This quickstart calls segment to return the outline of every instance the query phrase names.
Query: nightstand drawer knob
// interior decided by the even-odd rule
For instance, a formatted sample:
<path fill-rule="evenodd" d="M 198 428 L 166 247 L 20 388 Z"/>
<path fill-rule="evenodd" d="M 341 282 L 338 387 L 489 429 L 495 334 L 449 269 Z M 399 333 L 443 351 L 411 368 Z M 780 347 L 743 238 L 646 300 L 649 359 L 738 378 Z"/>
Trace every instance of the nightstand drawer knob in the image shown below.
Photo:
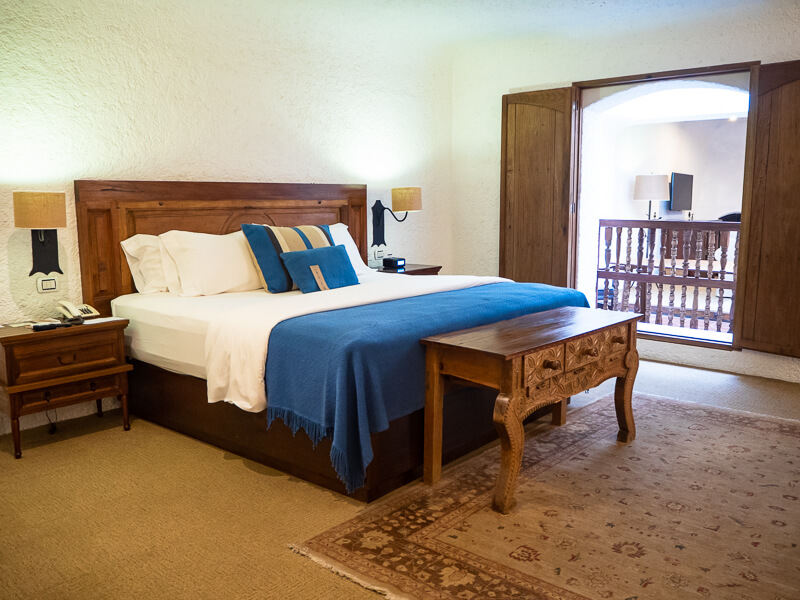
<path fill-rule="evenodd" d="M 44 392 L 44 398 L 46 402 L 50 402 L 51 398 L 51 392 L 48 390 Z"/>
<path fill-rule="evenodd" d="M 69 357 L 66 361 L 63 356 L 64 355 L 58 355 L 58 360 L 59 364 L 63 365 L 67 365 L 75 363 L 77 360 L 77 354 L 73 353 L 70 361 Z"/>
<path fill-rule="evenodd" d="M 560 360 L 545 360 L 543 363 L 543 368 L 551 370 L 559 370 L 562 368 L 562 364 Z"/>
<path fill-rule="evenodd" d="M 96 391 L 97 387 L 95 380 L 90 383 L 90 388 L 92 392 Z"/>
<path fill-rule="evenodd" d="M 592 348 L 588 348 L 583 351 L 583 355 L 587 356 L 596 357 L 599 355 L 599 349 L 595 347 L 590 347 Z"/>
<path fill-rule="evenodd" d="M 612 343 L 617 344 L 624 344 L 626 339 L 622 336 L 616 336 L 612 338 Z"/>

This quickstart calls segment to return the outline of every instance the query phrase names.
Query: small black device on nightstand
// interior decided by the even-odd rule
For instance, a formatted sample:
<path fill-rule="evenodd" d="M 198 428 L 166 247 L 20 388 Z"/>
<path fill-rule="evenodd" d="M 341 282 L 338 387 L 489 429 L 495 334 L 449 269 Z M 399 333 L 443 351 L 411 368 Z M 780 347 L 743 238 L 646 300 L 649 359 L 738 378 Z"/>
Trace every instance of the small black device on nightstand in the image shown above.
<path fill-rule="evenodd" d="M 405 258 L 393 257 L 388 257 L 383 259 L 383 267 L 386 269 L 398 269 L 405 266 L 406 262 Z"/>

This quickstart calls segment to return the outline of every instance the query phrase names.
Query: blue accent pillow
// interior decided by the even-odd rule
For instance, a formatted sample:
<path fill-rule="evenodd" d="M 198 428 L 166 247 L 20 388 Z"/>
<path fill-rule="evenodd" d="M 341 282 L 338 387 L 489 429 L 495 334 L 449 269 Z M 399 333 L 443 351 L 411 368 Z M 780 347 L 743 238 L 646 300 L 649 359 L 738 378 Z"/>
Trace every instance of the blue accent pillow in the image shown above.
<path fill-rule="evenodd" d="M 282 253 L 281 258 L 292 279 L 303 293 L 307 293 L 355 285 L 359 283 L 358 279 L 351 262 L 343 245 L 339 245 L 299 251 Z"/>
<path fill-rule="evenodd" d="M 308 249 L 334 246 L 328 225 L 314 226 L 282 227 L 253 224 L 241 224 L 242 230 L 247 240 L 249 249 L 258 272 L 263 287 L 270 293 L 280 293 L 297 288 L 280 257 L 282 253 L 289 253 Z"/>

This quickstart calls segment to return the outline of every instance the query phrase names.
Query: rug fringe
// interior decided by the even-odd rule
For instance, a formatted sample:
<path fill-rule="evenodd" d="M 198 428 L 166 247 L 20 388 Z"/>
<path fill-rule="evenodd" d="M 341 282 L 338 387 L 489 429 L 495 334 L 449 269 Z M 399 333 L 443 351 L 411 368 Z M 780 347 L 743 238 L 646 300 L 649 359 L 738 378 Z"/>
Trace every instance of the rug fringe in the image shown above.
<path fill-rule="evenodd" d="M 368 580 L 353 573 L 334 561 L 327 560 L 323 558 L 318 554 L 312 551 L 307 547 L 294 544 L 289 544 L 289 548 L 294 552 L 311 560 L 315 563 L 335 573 L 340 576 L 353 582 L 368 590 L 375 592 L 384 596 L 389 600 L 412 600 L 414 599 L 410 596 L 400 594 L 393 590 L 374 582 Z"/>

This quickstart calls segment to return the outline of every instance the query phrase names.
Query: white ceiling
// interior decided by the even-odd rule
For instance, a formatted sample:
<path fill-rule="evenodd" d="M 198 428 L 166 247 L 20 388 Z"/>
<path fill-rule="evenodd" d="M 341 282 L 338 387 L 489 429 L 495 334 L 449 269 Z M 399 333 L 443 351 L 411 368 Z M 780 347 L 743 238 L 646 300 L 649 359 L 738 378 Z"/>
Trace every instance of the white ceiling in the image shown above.
<path fill-rule="evenodd" d="M 394 41 L 404 39 L 410 44 L 417 42 L 449 44 L 533 36 L 594 36 L 619 35 L 633 31 L 640 33 L 649 29 L 678 28 L 682 23 L 706 19 L 722 20 L 760 12 L 767 5 L 788 5 L 797 0 L 303 0 L 281 1 L 262 3 L 273 15 L 275 10 L 285 11 L 295 23 L 305 20 L 308 27 L 324 26 L 331 37 L 346 32 L 382 32 Z M 253 8 L 260 3 L 253 1 Z"/>

